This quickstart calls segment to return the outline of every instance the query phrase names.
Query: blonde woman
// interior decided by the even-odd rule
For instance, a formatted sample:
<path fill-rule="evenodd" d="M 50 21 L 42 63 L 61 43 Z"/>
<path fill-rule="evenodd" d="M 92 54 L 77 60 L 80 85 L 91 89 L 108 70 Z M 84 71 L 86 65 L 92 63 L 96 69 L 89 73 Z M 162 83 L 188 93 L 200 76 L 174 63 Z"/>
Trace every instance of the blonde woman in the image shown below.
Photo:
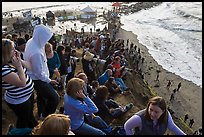
<path fill-rule="evenodd" d="M 61 65 L 61 62 L 59 58 L 58 53 L 55 51 L 53 51 L 53 45 L 48 42 L 49 43 L 46 43 L 45 47 L 45 51 L 47 59 L 48 69 L 49 69 L 50 77 L 51 79 L 53 76 L 54 73 L 57 77 L 60 82 L 59 69 Z"/>
<path fill-rule="evenodd" d="M 68 115 L 60 114 L 51 114 L 49 115 L 37 126 L 33 129 L 32 134 L 35 135 L 74 135 L 74 134 L 70 129 L 70 123 L 71 123 L 70 119 Z"/>
<path fill-rule="evenodd" d="M 64 111 L 66 115 L 69 115 L 72 122 L 71 123 L 71 130 L 77 135 L 106 135 L 106 133 L 108 132 L 109 126 L 105 123 L 106 122 L 99 117 L 100 116 L 94 116 L 96 115 L 92 114 L 98 112 L 98 109 L 91 99 L 83 93 L 83 88 L 85 85 L 84 81 L 82 79 L 76 78 L 71 78 L 73 79 L 69 80 L 66 91 L 66 93 L 64 96 Z M 86 122 L 85 120 L 86 118 Z"/>
<path fill-rule="evenodd" d="M 4 99 L 8 105 L 14 112 L 17 117 L 16 128 L 32 128 L 37 125 L 37 121 L 35 119 L 33 115 L 34 95 L 33 96 L 34 85 L 32 80 L 26 73 L 25 74 L 26 70 L 24 67 L 31 69 L 31 65 L 27 62 L 22 60 L 20 56 L 20 54 L 14 47 L 14 42 L 9 39 L 2 39 L 2 88 L 5 89 Z"/>

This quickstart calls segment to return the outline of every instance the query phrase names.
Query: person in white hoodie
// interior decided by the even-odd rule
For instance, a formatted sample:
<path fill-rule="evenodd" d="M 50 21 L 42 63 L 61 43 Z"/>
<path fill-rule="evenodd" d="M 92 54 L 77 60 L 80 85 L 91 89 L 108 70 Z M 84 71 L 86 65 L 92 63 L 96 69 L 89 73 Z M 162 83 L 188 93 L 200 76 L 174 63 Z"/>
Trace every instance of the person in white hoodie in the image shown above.
<path fill-rule="evenodd" d="M 34 82 L 34 89 L 36 90 L 37 94 L 37 100 L 38 116 L 42 118 L 47 116 L 50 114 L 55 113 L 57 106 L 59 102 L 59 96 L 55 90 L 54 89 L 52 85 L 58 84 L 56 80 L 51 80 L 49 77 L 49 72 L 47 64 L 47 60 L 45 52 L 45 46 L 48 41 L 49 41 L 53 34 L 49 28 L 43 25 L 36 25 L 34 29 L 32 38 L 27 41 L 25 51 L 24 58 L 25 60 L 31 63 L 32 69 L 32 70 L 27 71 L 27 74 L 31 77 Z"/>

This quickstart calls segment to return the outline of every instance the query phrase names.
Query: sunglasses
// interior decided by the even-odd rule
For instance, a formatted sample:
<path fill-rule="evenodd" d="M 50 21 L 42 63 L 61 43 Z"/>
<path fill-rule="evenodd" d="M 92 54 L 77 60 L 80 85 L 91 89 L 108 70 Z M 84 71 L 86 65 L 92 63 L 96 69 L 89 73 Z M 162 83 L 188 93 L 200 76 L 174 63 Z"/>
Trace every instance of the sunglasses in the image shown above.
<path fill-rule="evenodd" d="M 4 44 L 5 48 L 7 46 L 9 46 L 10 42 L 10 40 L 5 40 Z"/>

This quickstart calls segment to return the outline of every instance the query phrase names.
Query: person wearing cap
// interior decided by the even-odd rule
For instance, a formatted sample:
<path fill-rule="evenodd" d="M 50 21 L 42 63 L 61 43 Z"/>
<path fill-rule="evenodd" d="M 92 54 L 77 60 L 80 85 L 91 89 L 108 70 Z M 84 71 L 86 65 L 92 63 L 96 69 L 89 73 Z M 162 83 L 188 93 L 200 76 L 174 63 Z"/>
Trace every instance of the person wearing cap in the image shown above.
<path fill-rule="evenodd" d="M 20 57 L 21 55 L 21 59 L 25 59 L 23 57 L 25 49 L 26 41 L 24 38 L 18 38 L 16 44 L 17 42 L 16 49 L 21 53 Z"/>
<path fill-rule="evenodd" d="M 89 83 L 90 83 L 94 80 L 96 80 L 95 71 L 93 65 L 93 60 L 94 54 L 93 54 L 88 51 L 86 51 L 85 54 L 82 59 L 82 66 L 85 74 L 87 75 Z"/>

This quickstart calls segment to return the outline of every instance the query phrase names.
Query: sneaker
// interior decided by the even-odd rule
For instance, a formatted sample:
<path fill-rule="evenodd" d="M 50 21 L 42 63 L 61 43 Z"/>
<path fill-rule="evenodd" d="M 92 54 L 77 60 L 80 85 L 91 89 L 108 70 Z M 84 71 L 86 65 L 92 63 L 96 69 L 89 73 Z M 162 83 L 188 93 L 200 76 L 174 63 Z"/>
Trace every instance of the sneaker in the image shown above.
<path fill-rule="evenodd" d="M 130 110 L 134 105 L 131 103 L 125 106 L 125 111 L 123 112 L 126 112 Z"/>

